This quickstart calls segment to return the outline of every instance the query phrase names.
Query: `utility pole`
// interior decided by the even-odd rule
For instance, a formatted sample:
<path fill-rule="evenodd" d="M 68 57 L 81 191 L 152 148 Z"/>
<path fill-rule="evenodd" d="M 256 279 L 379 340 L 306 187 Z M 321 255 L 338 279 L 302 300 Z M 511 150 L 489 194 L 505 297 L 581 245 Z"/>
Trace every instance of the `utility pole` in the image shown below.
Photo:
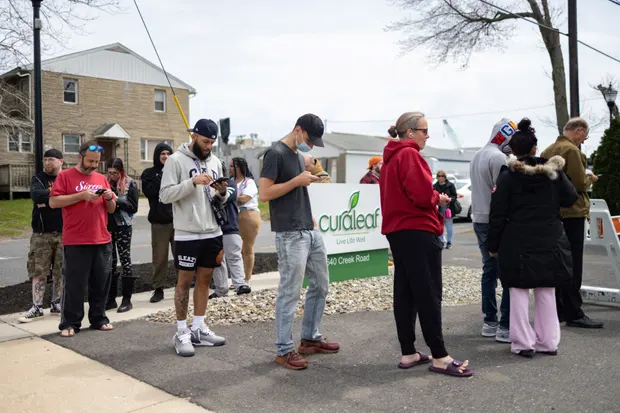
<path fill-rule="evenodd" d="M 43 134 L 42 111 L 42 84 L 41 61 L 40 34 L 42 23 L 40 17 L 40 9 L 42 0 L 32 0 L 33 11 L 34 51 L 34 84 L 35 122 L 34 126 L 35 132 L 35 167 L 36 173 L 43 172 Z"/>
<path fill-rule="evenodd" d="M 569 48 L 569 71 L 570 93 L 570 116 L 575 117 L 579 116 L 579 86 L 578 63 L 578 39 L 577 16 L 577 0 L 568 0 L 568 26 Z"/>

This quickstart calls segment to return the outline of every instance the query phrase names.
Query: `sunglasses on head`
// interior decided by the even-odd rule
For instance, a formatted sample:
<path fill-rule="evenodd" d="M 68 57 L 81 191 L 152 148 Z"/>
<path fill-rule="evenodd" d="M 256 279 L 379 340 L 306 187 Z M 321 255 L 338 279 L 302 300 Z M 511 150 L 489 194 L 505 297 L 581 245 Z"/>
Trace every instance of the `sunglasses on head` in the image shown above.
<path fill-rule="evenodd" d="M 103 148 L 101 146 L 95 145 L 90 145 L 88 148 L 89 151 L 96 152 L 103 152 Z"/>
<path fill-rule="evenodd" d="M 438 178 L 441 177 L 445 178 L 447 176 L 445 175 L 437 175 Z"/>

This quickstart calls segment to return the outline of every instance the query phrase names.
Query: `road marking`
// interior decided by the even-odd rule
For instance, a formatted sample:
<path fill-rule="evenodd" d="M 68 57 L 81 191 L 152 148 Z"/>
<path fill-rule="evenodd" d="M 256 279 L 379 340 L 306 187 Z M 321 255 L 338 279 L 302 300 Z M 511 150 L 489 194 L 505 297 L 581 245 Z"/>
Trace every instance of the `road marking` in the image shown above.
<path fill-rule="evenodd" d="M 23 258 L 21 257 L 0 257 L 0 261 L 7 260 L 16 259 Z"/>

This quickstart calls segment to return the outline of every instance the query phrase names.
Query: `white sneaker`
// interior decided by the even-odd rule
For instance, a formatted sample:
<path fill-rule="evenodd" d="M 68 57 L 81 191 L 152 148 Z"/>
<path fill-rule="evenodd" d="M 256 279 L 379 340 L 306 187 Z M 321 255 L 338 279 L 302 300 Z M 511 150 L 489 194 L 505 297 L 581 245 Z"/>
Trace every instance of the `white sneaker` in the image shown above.
<path fill-rule="evenodd" d="M 498 327 L 497 332 L 495 338 L 497 342 L 506 343 L 511 343 L 510 336 L 510 330 L 508 329 L 503 329 L 502 327 Z"/>
<path fill-rule="evenodd" d="M 226 339 L 222 337 L 218 336 L 204 324 L 196 330 L 192 328 L 191 333 L 191 341 L 194 346 L 221 346 L 226 343 Z"/>
<path fill-rule="evenodd" d="M 493 324 L 485 322 L 484 322 L 481 333 L 483 337 L 496 337 L 497 332 L 498 328 L 498 324 Z"/>
<path fill-rule="evenodd" d="M 177 331 L 173 337 L 173 343 L 176 353 L 180 356 L 185 357 L 189 357 L 193 356 L 195 352 L 194 348 L 192 344 L 192 332 L 188 329 L 184 329 L 180 335 Z"/>

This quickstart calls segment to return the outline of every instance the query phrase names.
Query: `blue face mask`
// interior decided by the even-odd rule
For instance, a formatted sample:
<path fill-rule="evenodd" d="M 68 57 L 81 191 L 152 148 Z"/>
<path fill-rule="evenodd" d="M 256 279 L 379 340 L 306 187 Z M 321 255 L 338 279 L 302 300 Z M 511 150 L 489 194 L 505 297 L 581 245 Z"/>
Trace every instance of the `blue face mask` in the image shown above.
<path fill-rule="evenodd" d="M 307 144 L 303 138 L 303 134 L 302 137 L 302 142 L 300 143 L 299 144 L 296 140 L 296 148 L 301 151 L 304 152 L 309 152 L 312 148 Z"/>

